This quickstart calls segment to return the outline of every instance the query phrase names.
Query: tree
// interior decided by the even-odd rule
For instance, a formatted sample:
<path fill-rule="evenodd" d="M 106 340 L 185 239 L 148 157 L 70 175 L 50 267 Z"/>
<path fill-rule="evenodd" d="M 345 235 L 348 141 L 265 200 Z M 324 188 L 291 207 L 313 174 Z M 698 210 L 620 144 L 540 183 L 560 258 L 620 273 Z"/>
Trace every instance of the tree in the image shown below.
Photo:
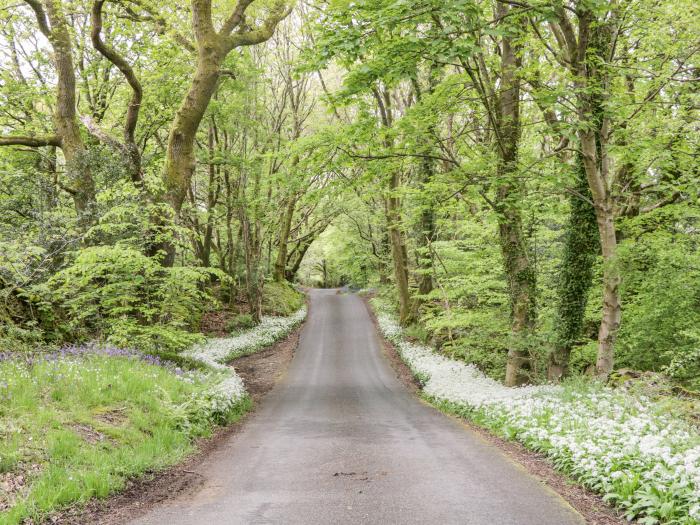
<path fill-rule="evenodd" d="M 11 146 L 16 145 L 33 147 L 56 146 L 63 152 L 70 183 L 61 185 L 64 190 L 71 194 L 80 221 L 85 229 L 92 221 L 95 204 L 95 184 L 85 155 L 86 149 L 80 131 L 76 109 L 76 81 L 73 60 L 73 48 L 62 2 L 58 0 L 25 0 L 34 13 L 39 30 L 49 40 L 53 53 L 53 61 L 57 78 L 55 106 L 53 113 L 54 133 L 48 136 L 10 136 L 0 137 L 0 146 Z"/>
<path fill-rule="evenodd" d="M 268 40 L 272 35 L 279 22 L 289 14 L 290 10 L 283 1 L 278 1 L 259 25 L 251 28 L 246 18 L 246 14 L 253 0 L 240 0 L 217 31 L 214 24 L 211 0 L 193 0 L 191 5 L 193 30 L 197 55 L 195 68 L 189 88 L 178 109 L 170 128 L 163 174 L 167 200 L 171 205 L 177 217 L 180 213 L 195 167 L 196 160 L 194 147 L 197 130 L 217 86 L 224 60 L 232 50 L 244 46 L 252 46 Z M 164 261 L 166 265 L 174 263 L 174 245 L 166 246 L 166 256 Z"/>

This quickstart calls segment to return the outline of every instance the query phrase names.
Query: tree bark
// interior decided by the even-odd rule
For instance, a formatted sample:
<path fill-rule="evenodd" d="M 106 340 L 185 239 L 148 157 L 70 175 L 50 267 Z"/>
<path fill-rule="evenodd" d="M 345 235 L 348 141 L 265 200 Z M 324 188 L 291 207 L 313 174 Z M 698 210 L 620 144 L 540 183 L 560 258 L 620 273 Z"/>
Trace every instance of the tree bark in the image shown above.
<path fill-rule="evenodd" d="M 284 213 L 281 219 L 279 235 L 278 242 L 279 240 L 277 255 L 274 267 L 273 277 L 275 281 L 280 282 L 286 280 L 287 276 L 286 268 L 287 260 L 288 244 L 291 227 L 296 205 L 296 195 L 292 194 L 287 200 Z"/>
<path fill-rule="evenodd" d="M 85 146 L 82 139 L 76 111 L 76 84 L 72 44 L 61 0 L 25 0 L 34 12 L 40 31 L 48 39 L 53 51 L 52 58 L 56 72 L 56 107 L 53 115 L 54 137 L 0 137 L 0 145 L 23 145 L 34 147 L 49 145 L 61 147 L 66 164 L 66 170 L 71 184 L 62 186 L 71 194 L 81 228 L 86 229 L 92 222 L 95 209 L 96 197 L 95 184 L 90 170 Z"/>
<path fill-rule="evenodd" d="M 436 238 L 435 219 L 435 212 L 432 200 L 423 204 L 420 217 L 420 228 L 419 243 L 422 253 L 419 253 L 418 261 L 419 261 L 418 289 L 421 296 L 425 296 L 431 292 L 433 288 L 433 262 L 431 254 L 432 248 L 432 244 Z M 422 184 L 424 186 L 432 180 L 434 173 L 434 163 L 432 159 L 425 158 L 421 160 Z"/>
<path fill-rule="evenodd" d="M 518 47 L 511 33 L 505 33 L 501 40 L 501 76 L 496 105 L 496 120 L 498 161 L 497 165 L 496 208 L 498 215 L 500 243 L 508 285 L 511 308 L 511 342 L 508 349 L 505 384 L 509 386 L 519 385 L 529 380 L 530 357 L 526 347 L 536 321 L 536 272 L 530 259 L 529 246 L 522 227 L 522 216 L 519 206 L 523 196 L 523 188 L 518 176 L 518 152 L 520 137 L 520 80 L 517 75 L 521 64 Z M 500 0 L 497 4 L 497 15 L 504 21 L 512 8 Z"/>
<path fill-rule="evenodd" d="M 400 199 L 395 194 L 400 184 L 400 175 L 395 171 L 390 178 L 390 193 L 385 202 L 386 217 L 388 234 L 394 266 L 394 273 L 399 300 L 399 319 L 401 324 L 405 326 L 414 321 L 414 313 L 410 296 L 407 259 L 404 239 L 401 229 Z"/>
<path fill-rule="evenodd" d="M 611 29 L 608 22 L 594 23 L 594 14 L 585 7 L 579 13 L 579 33 L 575 67 L 576 80 L 579 127 L 579 137 L 584 168 L 593 199 L 603 260 L 603 299 L 601 323 L 599 328 L 596 367 L 596 375 L 604 380 L 608 377 L 614 366 L 614 346 L 621 320 L 621 307 L 620 290 L 621 278 L 617 264 L 617 244 L 615 218 L 614 176 L 610 168 L 610 159 L 608 153 L 608 143 L 610 132 L 610 122 L 603 105 L 603 98 L 609 89 L 604 63 L 612 43 Z M 565 25 L 569 22 L 565 14 L 559 18 Z"/>

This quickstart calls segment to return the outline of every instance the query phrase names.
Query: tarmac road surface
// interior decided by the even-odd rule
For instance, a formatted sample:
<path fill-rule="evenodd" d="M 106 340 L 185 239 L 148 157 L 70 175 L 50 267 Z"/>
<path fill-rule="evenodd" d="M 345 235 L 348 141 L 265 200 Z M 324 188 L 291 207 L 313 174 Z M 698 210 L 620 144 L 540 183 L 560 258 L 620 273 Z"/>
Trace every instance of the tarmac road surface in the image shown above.
<path fill-rule="evenodd" d="M 584 520 L 563 499 L 466 427 L 422 402 L 399 381 L 383 354 L 373 323 L 360 297 L 331 290 L 312 290 L 310 312 L 295 355 L 286 374 L 236 435 L 207 457 L 196 469 L 204 478 L 203 488 L 194 494 L 178 497 L 155 507 L 133 523 L 141 525 L 222 524 L 400 524 L 558 525 L 583 524 Z"/>

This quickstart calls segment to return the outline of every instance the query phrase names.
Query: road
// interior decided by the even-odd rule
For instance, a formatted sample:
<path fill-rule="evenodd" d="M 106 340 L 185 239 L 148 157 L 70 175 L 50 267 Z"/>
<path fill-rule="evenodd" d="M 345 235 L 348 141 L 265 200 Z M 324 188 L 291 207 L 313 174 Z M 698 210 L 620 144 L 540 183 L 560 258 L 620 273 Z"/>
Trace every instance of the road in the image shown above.
<path fill-rule="evenodd" d="M 202 491 L 163 503 L 132 523 L 140 525 L 221 524 L 397 524 L 564 525 L 585 523 L 582 518 L 562 499 L 472 431 L 419 400 L 397 378 L 382 353 L 379 339 L 361 298 L 351 294 L 339 294 L 332 290 L 313 290 L 310 311 L 297 351 L 287 373 L 241 430 L 196 468 L 205 478 Z"/>

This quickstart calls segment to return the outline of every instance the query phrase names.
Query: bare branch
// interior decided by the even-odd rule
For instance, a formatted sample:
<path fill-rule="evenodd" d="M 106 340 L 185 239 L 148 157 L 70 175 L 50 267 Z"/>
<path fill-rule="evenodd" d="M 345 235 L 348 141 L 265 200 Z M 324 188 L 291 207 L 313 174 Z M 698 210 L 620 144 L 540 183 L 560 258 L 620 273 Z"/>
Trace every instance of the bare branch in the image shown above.
<path fill-rule="evenodd" d="M 111 47 L 105 44 L 101 37 L 102 25 L 102 10 L 105 0 L 95 0 L 92 10 L 91 17 L 91 40 L 94 47 L 98 52 L 118 68 L 125 78 L 132 90 L 132 95 L 127 112 L 124 128 L 124 140 L 126 144 L 135 147 L 135 141 L 134 134 L 138 119 L 142 98 L 142 87 L 131 66 L 128 62 Z"/>

